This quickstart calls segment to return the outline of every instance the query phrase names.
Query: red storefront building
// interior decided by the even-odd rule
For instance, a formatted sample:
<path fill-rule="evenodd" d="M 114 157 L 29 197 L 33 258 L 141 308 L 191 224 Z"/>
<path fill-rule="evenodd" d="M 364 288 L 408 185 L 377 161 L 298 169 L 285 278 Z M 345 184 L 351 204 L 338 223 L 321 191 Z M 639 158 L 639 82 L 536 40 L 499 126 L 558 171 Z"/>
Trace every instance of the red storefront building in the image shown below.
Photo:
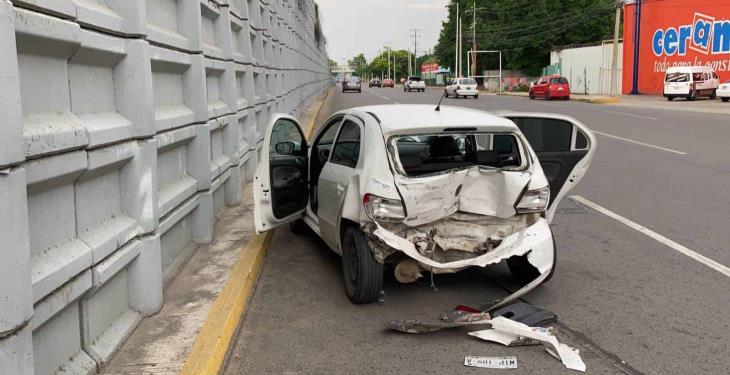
<path fill-rule="evenodd" d="M 624 17 L 623 90 L 625 95 L 636 89 L 641 94 L 662 95 L 664 74 L 668 67 L 679 66 L 710 66 L 717 72 L 723 82 L 730 80 L 730 0 L 628 0 L 624 9 Z M 635 21 L 639 15 L 639 39 L 635 38 L 637 26 Z M 634 58 L 638 49 L 638 65 Z"/>

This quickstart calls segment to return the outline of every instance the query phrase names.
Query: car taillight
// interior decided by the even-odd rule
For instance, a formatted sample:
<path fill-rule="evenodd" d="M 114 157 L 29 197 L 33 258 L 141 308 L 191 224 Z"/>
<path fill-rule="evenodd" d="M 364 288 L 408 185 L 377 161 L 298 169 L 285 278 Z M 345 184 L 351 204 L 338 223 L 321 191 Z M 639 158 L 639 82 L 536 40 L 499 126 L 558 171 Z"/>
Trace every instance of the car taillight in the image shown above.
<path fill-rule="evenodd" d="M 399 200 L 384 198 L 368 193 L 363 196 L 363 205 L 368 216 L 373 220 L 383 222 L 398 223 L 404 220 L 405 216 L 405 212 L 402 202 Z"/>
<path fill-rule="evenodd" d="M 549 203 L 550 193 L 549 185 L 546 187 L 534 190 L 529 190 L 525 192 L 519 202 L 515 207 L 516 211 L 519 213 L 529 213 L 542 212 L 546 210 Z"/>

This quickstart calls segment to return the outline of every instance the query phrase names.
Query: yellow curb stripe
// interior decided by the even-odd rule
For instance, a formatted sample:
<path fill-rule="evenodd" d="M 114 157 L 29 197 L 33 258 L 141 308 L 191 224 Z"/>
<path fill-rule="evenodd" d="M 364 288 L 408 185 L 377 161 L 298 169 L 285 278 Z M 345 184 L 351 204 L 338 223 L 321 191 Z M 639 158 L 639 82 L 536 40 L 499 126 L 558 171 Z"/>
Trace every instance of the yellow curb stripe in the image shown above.
<path fill-rule="evenodd" d="M 273 236 L 273 231 L 262 235 L 254 235 L 242 250 L 236 262 L 226 283 L 211 307 L 207 318 L 199 332 L 181 373 L 183 375 L 217 375 L 221 370 L 231 342 L 262 268 L 264 259 Z"/>
<path fill-rule="evenodd" d="M 316 123 L 315 125 L 316 120 L 320 113 L 322 108 L 322 104 L 326 101 L 330 94 L 333 90 L 333 88 L 329 88 L 326 92 L 318 106 L 316 113 L 312 117 L 309 124 L 305 131 L 305 135 L 307 140 L 311 140 L 313 136 L 316 129 Z"/>

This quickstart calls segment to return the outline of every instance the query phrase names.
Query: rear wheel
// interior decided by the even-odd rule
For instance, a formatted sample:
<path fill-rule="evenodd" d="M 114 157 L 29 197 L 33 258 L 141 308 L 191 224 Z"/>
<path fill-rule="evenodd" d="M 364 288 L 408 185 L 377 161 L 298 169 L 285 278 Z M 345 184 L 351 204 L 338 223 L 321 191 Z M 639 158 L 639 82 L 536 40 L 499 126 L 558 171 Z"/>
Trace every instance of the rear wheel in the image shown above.
<path fill-rule="evenodd" d="M 674 99 L 674 97 L 672 96 L 667 96 L 667 100 L 669 101 L 673 101 Z"/>
<path fill-rule="evenodd" d="M 479 95 L 477 93 L 475 96 L 474 94 L 474 99 L 478 99 Z"/>
<path fill-rule="evenodd" d="M 546 91 L 544 95 L 544 99 L 548 101 L 551 100 L 550 93 Z"/>
<path fill-rule="evenodd" d="M 370 303 L 376 301 L 382 288 L 383 280 L 383 265 L 377 262 L 374 258 L 371 250 L 363 233 L 360 229 L 353 227 L 348 227 L 345 232 L 342 244 L 342 266 L 343 276 L 346 293 L 351 302 L 358 304 Z"/>
<path fill-rule="evenodd" d="M 692 90 L 689 95 L 688 100 L 693 101 L 697 100 L 698 94 L 696 90 Z"/>
<path fill-rule="evenodd" d="M 445 88 L 444 93 L 444 97 L 448 98 L 449 96 L 448 92 Z"/>
<path fill-rule="evenodd" d="M 710 96 L 711 101 L 712 100 L 715 100 L 717 96 L 717 91 L 715 90 L 713 90 Z"/>

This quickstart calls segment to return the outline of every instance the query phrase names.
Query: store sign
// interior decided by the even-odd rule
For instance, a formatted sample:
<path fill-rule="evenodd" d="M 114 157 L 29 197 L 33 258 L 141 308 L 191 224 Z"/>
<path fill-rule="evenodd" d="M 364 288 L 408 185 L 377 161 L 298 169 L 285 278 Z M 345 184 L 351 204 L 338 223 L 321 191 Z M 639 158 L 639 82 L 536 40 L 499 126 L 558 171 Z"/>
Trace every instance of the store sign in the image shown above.
<path fill-rule="evenodd" d="M 730 53 L 730 20 L 717 20 L 713 17 L 700 13 L 694 13 L 693 23 L 664 29 L 657 29 L 654 33 L 652 40 L 652 47 L 654 55 L 658 57 L 665 56 L 685 56 L 689 49 L 706 55 L 725 54 Z"/>
<path fill-rule="evenodd" d="M 432 64 L 423 64 L 421 67 L 421 72 L 424 73 L 434 73 L 439 71 L 439 65 L 435 63 L 430 63 Z"/>

